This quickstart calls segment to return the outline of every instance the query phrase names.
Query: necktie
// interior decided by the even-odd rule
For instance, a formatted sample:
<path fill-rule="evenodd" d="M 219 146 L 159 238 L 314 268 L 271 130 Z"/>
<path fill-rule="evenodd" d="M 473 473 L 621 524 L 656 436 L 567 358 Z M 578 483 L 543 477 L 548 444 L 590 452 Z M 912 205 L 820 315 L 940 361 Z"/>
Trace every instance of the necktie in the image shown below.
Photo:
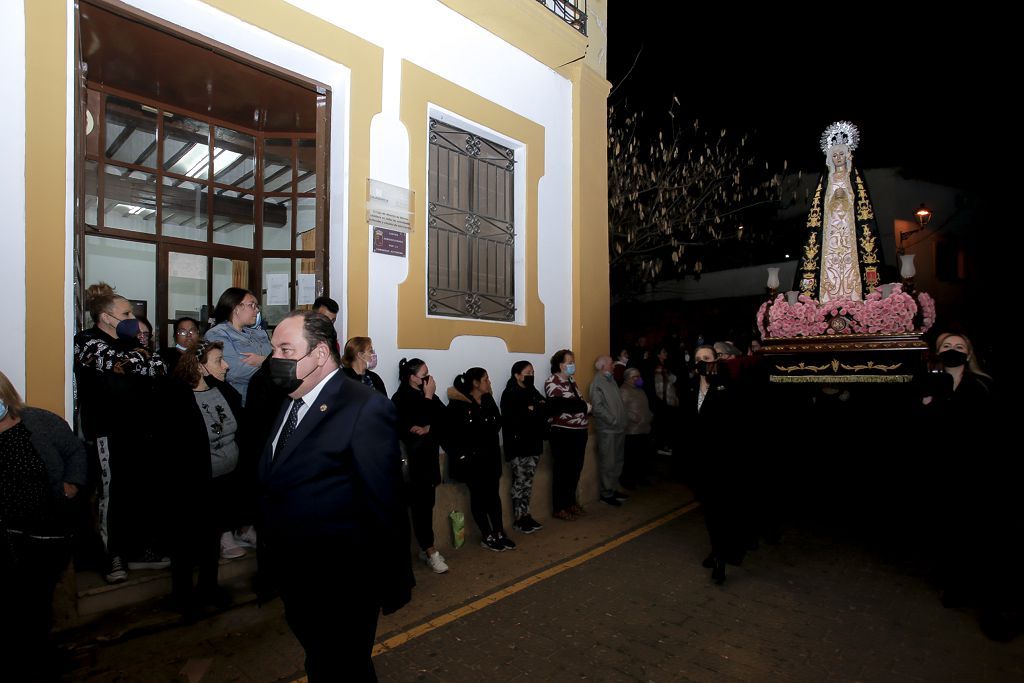
<path fill-rule="evenodd" d="M 303 398 L 294 399 L 294 400 L 274 452 L 275 457 L 282 452 L 289 438 L 297 426 L 299 409 L 304 405 Z"/>

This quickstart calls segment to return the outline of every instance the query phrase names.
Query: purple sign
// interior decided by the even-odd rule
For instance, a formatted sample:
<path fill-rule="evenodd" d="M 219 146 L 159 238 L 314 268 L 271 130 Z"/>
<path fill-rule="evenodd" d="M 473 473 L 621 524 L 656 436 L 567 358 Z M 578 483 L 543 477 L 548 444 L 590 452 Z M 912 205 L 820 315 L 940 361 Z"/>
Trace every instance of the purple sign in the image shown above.
<path fill-rule="evenodd" d="M 407 253 L 406 248 L 406 235 L 404 232 L 378 227 L 373 227 L 373 252 L 377 253 L 402 257 L 406 257 Z"/>

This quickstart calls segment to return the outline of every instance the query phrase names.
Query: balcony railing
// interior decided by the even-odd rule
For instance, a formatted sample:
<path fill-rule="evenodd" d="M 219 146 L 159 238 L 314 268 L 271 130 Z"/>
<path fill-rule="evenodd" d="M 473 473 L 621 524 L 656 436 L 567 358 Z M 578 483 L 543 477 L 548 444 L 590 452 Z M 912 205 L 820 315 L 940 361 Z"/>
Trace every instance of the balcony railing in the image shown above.
<path fill-rule="evenodd" d="M 585 36 L 587 35 L 587 0 L 537 0 L 546 7 L 553 13 Z"/>

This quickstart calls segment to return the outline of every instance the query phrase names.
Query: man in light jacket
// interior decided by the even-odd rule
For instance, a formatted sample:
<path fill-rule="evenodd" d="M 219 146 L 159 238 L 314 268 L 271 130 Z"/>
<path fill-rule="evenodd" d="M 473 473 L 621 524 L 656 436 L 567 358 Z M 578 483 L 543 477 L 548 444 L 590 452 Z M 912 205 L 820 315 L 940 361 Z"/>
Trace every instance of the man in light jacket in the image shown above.
<path fill-rule="evenodd" d="M 618 386 L 613 377 L 613 363 L 610 356 L 602 356 L 594 363 L 597 373 L 590 386 L 590 400 L 593 405 L 592 416 L 597 438 L 597 446 L 601 486 L 601 501 L 614 507 L 619 507 L 629 497 L 618 490 L 619 482 L 624 460 L 626 413 L 620 394 Z"/>

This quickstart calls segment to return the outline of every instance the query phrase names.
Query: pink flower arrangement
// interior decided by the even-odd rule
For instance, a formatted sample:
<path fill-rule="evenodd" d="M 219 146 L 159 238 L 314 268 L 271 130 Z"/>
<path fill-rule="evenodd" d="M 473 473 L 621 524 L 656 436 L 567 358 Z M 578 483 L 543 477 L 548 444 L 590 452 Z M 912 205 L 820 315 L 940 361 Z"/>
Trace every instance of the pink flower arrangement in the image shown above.
<path fill-rule="evenodd" d="M 758 309 L 756 320 L 757 325 L 761 338 L 764 339 L 767 335 L 764 325 L 765 314 L 770 302 L 771 301 L 764 301 Z"/>
<path fill-rule="evenodd" d="M 919 292 L 917 296 L 917 300 L 922 316 L 921 332 L 926 332 L 934 325 L 936 318 L 936 308 L 934 300 L 930 295 L 925 292 Z"/>
<path fill-rule="evenodd" d="M 853 328 L 855 332 L 874 334 L 895 334 L 914 331 L 913 321 L 918 309 L 913 297 L 902 291 L 902 285 L 895 284 L 889 297 L 883 299 L 881 291 L 877 290 L 866 297 L 860 309 L 853 318 Z"/>
<path fill-rule="evenodd" d="M 915 297 L 903 291 L 902 285 L 894 284 L 890 296 L 883 298 L 880 290 L 871 293 L 862 301 L 848 300 L 834 300 L 821 304 L 802 294 L 796 304 L 789 304 L 781 293 L 774 301 L 764 302 L 758 311 L 757 324 L 762 337 L 789 337 L 812 336 L 834 333 L 829 323 L 836 317 L 846 318 L 850 333 L 883 334 L 900 334 L 914 331 L 915 316 L 921 312 L 923 322 L 920 331 L 925 332 L 935 323 L 935 302 L 927 293 L 921 292 Z M 767 312 L 767 327 L 763 324 Z"/>
<path fill-rule="evenodd" d="M 801 295 L 796 304 L 787 304 L 784 295 L 780 294 L 768 310 L 768 324 L 767 329 L 769 337 L 785 337 L 812 336 L 824 334 L 827 327 L 823 309 L 819 309 L 817 303 L 805 295 Z"/>

